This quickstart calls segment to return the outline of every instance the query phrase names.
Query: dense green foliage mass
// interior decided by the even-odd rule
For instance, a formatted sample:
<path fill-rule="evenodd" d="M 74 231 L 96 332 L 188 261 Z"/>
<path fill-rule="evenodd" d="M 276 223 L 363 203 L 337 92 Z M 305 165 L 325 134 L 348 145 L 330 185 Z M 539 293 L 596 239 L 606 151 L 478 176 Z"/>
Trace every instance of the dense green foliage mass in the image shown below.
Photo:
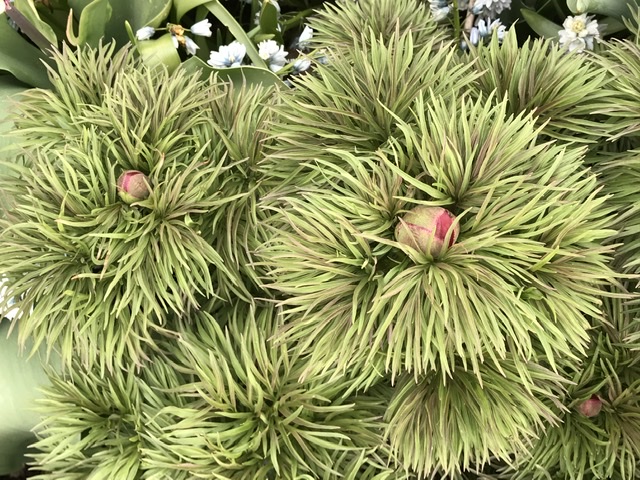
<path fill-rule="evenodd" d="M 635 479 L 640 471 L 640 324 L 637 319 L 638 224 L 637 163 L 640 51 L 632 41 L 614 42 L 603 56 L 565 55 L 550 41 L 531 41 L 520 47 L 512 37 L 460 53 L 456 42 L 439 33 L 415 0 L 363 0 L 330 6 L 314 20 L 317 47 L 326 49 L 327 62 L 314 65 L 311 73 L 292 80 L 293 88 L 230 85 L 213 76 L 203 81 L 183 69 L 144 68 L 129 51 L 106 47 L 56 53 L 52 90 L 32 90 L 21 97 L 15 116 L 21 154 L 0 185 L 13 202 L 0 223 L 0 272 L 7 277 L 8 297 L 17 299 L 19 335 L 62 355 L 63 371 L 51 372 L 35 456 L 43 480 L 118 479 L 518 479 Z M 444 207 L 454 215 L 460 235 L 437 254 L 399 242 L 393 232 L 405 213 L 417 206 Z M 150 197 L 128 205 L 117 196 L 117 177 L 126 170 L 138 170 L 148 177 Z M 597 414 L 585 414 L 585 401 L 599 401 Z"/>

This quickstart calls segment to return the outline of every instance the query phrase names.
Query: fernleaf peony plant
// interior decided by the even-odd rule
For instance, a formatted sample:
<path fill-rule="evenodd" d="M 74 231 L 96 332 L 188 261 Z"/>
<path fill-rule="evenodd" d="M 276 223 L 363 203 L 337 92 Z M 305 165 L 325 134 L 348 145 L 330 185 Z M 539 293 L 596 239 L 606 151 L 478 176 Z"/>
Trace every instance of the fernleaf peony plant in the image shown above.
<path fill-rule="evenodd" d="M 15 117 L 22 153 L 0 185 L 15 201 L 2 220 L 0 268 L 20 316 L 15 322 L 22 341 L 31 339 L 62 355 L 64 368 L 50 374 L 34 456 L 42 480 L 106 478 L 277 480 L 560 479 L 635 479 L 638 460 L 640 373 L 637 355 L 640 345 L 635 272 L 637 267 L 633 174 L 636 157 L 637 118 L 633 118 L 638 58 L 633 43 L 612 46 L 610 57 L 566 56 L 550 41 L 528 42 L 520 50 L 511 36 L 463 51 L 431 22 L 427 8 L 413 0 L 340 1 L 315 17 L 313 45 L 325 49 L 326 62 L 315 62 L 310 73 L 291 80 L 292 88 L 232 87 L 214 76 L 201 80 L 187 69 L 146 69 L 127 51 L 108 46 L 56 53 L 52 91 L 32 90 L 20 98 Z M 143 181 L 133 199 L 119 197 L 131 175 Z M 627 62 L 614 80 L 606 65 L 617 57 Z"/>

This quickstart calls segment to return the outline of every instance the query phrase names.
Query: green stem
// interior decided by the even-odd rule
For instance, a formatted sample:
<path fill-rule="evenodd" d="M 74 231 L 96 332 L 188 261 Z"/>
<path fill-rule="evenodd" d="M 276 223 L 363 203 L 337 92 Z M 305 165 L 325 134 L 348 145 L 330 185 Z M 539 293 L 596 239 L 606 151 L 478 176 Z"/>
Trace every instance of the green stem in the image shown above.
<path fill-rule="evenodd" d="M 227 27 L 236 40 L 243 44 L 246 48 L 247 54 L 255 66 L 267 68 L 265 61 L 260 57 L 254 44 L 247 35 L 243 28 L 218 0 L 212 0 L 204 5 L 211 13 Z"/>
<path fill-rule="evenodd" d="M 454 37 L 459 43 L 461 36 L 461 29 L 460 16 L 458 8 L 458 0 L 453 0 L 453 15 Z"/>
<path fill-rule="evenodd" d="M 314 12 L 314 9 L 307 9 L 297 13 L 296 15 L 289 19 L 283 22 L 283 27 L 284 25 L 285 29 L 293 25 L 297 25 L 300 21 L 309 16 Z"/>

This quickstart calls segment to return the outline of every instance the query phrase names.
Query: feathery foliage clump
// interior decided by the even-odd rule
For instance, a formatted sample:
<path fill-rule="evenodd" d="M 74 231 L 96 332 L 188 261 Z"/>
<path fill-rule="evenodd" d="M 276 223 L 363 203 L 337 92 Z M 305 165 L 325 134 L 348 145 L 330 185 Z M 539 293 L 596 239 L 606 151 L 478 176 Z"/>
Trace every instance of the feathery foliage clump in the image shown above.
<path fill-rule="evenodd" d="M 352 383 L 342 379 L 330 380 L 326 374 L 300 383 L 299 379 L 308 359 L 285 347 L 273 348 L 269 341 L 277 325 L 277 308 L 271 304 L 256 307 L 237 301 L 233 306 L 220 311 L 216 318 L 204 312 L 197 314 L 192 324 L 178 331 L 176 340 L 168 339 L 160 345 L 165 353 L 157 355 L 136 377 L 131 371 L 118 370 L 104 378 L 81 368 L 67 380 L 56 376 L 43 408 L 46 413 L 45 432 L 37 446 L 41 453 L 35 458 L 49 467 L 41 479 L 99 477 L 106 474 L 108 478 L 134 478 L 136 474 L 151 478 L 224 478 L 249 480 L 259 478 L 317 478 L 336 479 L 349 472 L 357 478 L 394 478 L 388 450 L 382 440 L 384 414 L 390 387 L 380 385 L 367 394 L 354 395 L 351 391 Z M 74 471 L 74 477 L 60 475 Z"/>
<path fill-rule="evenodd" d="M 325 48 L 331 51 L 339 50 L 346 54 L 357 51 L 361 44 L 367 46 L 381 40 L 385 44 L 391 40 L 398 30 L 411 36 L 413 43 L 420 48 L 437 40 L 443 41 L 445 36 L 433 20 L 427 4 L 422 2 L 399 2 L 395 0 L 369 0 L 360 2 L 356 1 L 341 1 L 335 4 L 328 3 L 314 16 L 309 19 L 309 25 L 314 29 L 313 46 L 317 48 Z"/>
<path fill-rule="evenodd" d="M 385 41 L 377 40 L 373 29 L 369 29 L 362 35 L 371 37 L 370 45 L 358 43 L 358 47 L 350 51 L 336 50 L 330 55 L 331 65 L 317 67 L 317 76 L 306 76 L 295 81 L 296 89 L 284 97 L 276 109 L 281 120 L 273 126 L 273 131 L 278 140 L 275 152 L 271 156 L 272 174 L 286 180 L 293 174 L 298 175 L 297 185 L 311 181 L 311 177 L 318 177 L 301 164 L 316 158 L 330 159 L 333 150 L 371 152 L 386 144 L 398 132 L 397 119 L 408 120 L 413 99 L 421 93 L 429 91 L 445 100 L 453 100 L 459 92 L 471 83 L 474 77 L 470 67 L 458 59 L 450 43 L 435 39 L 420 47 L 414 44 L 411 33 L 397 30 Z"/>
<path fill-rule="evenodd" d="M 282 334 L 285 338 L 301 339 L 321 368 L 347 371 L 353 359 L 363 355 L 370 361 L 383 351 L 385 368 L 395 375 L 407 370 L 419 376 L 435 368 L 452 374 L 455 353 L 475 372 L 484 359 L 496 363 L 510 351 L 525 359 L 536 358 L 536 341 L 551 356 L 583 351 L 587 341 L 588 316 L 598 314 L 597 293 L 616 275 L 605 266 L 613 248 L 601 244 L 613 233 L 608 228 L 612 212 L 598 195 L 596 178 L 581 166 L 581 150 L 536 143 L 539 131 L 530 116 L 506 117 L 506 103 L 492 106 L 492 100 L 461 100 L 460 105 L 418 95 L 409 124 L 397 119 L 401 132 L 388 149 L 371 156 L 341 154 L 342 164 L 317 161 L 308 163 L 321 179 L 318 186 L 305 188 L 295 196 L 277 198 L 272 207 L 278 212 L 269 220 L 274 237 L 259 250 L 260 257 L 269 270 L 270 288 L 288 297 L 282 302 L 287 325 Z M 398 213 L 416 204 L 443 205 L 460 216 L 461 233 L 457 243 L 436 259 L 395 242 L 392 235 Z"/>
<path fill-rule="evenodd" d="M 58 341 L 66 363 L 76 354 L 87 364 L 97 359 L 108 368 L 132 361 L 139 365 L 144 361 L 143 343 L 153 343 L 153 333 L 166 328 L 169 315 L 186 315 L 206 299 L 225 301 L 237 297 L 252 301 L 253 273 L 248 267 L 248 232 L 258 223 L 255 205 L 263 173 L 255 166 L 265 139 L 251 134 L 267 121 L 266 106 L 270 98 L 264 89 L 245 90 L 240 96 L 225 84 L 194 82 L 183 72 L 147 71 L 118 53 L 111 68 L 110 50 L 100 49 L 73 56 L 69 50 L 55 57 L 60 73 L 51 77 L 57 91 L 34 90 L 20 103 L 16 125 L 24 137 L 22 162 L 11 166 L 14 175 L 4 179 L 2 187 L 13 197 L 16 206 L 6 214 L 0 244 L 0 269 L 10 281 L 7 298 L 15 297 L 23 319 L 19 322 L 20 338 L 33 337 L 36 347 L 46 341 L 51 349 Z M 130 206 L 118 199 L 115 182 L 121 172 L 133 169 L 148 174 L 151 190 L 149 198 Z M 81 72 L 102 72 L 102 91 L 92 97 L 86 92 Z M 129 65 L 126 71 L 112 71 L 119 65 Z"/>
<path fill-rule="evenodd" d="M 35 456 L 44 480 L 85 478 L 377 480 L 472 479 L 633 480 L 638 462 L 640 333 L 636 280 L 619 272 L 635 272 L 634 155 L 619 142 L 608 152 L 601 145 L 606 135 L 621 142 L 635 137 L 633 120 L 620 129 L 616 119 L 632 104 L 631 74 L 617 82 L 591 57 L 562 55 L 551 43 L 529 42 L 519 50 L 514 39 L 482 45 L 467 55 L 436 31 L 423 5 L 413 0 L 363 0 L 328 6 L 313 25 L 329 62 L 291 80 L 294 89 L 234 88 L 214 77 L 201 81 L 185 73 L 143 69 L 129 54 L 115 54 L 110 47 L 56 55 L 59 71 L 54 92 L 32 91 L 25 96 L 16 118 L 23 154 L 1 185 L 15 200 L 0 233 L 0 269 L 22 313 L 16 324 L 22 334 L 61 352 L 71 371 L 52 372 Z M 438 251 L 420 251 L 396 238 L 395 229 L 417 205 L 449 210 L 459 231 Z M 147 200 L 128 205 L 117 199 L 115 184 L 121 170 L 136 169 L 147 174 L 152 192 Z M 594 396 L 602 400 L 602 413 L 588 418 L 579 407 Z M 84 69 L 100 90 L 94 95 L 80 84 Z M 619 95 L 630 97 L 615 110 L 608 102 Z"/>
<path fill-rule="evenodd" d="M 529 452 L 530 456 L 522 456 L 512 476 L 516 479 L 546 479 L 548 471 L 555 472 L 554 478 L 581 479 L 594 478 L 632 479 L 637 477 L 640 459 L 640 403 L 640 365 L 637 346 L 632 339 L 639 328 L 637 306 L 618 298 L 605 299 L 604 317 L 591 333 L 592 341 L 584 362 L 577 368 L 573 365 L 563 368 L 562 375 L 573 382 L 561 400 L 568 410 L 562 416 L 562 422 L 546 430 L 534 444 Z M 603 401 L 602 412 L 591 419 L 579 412 L 579 406 L 595 395 Z"/>
<path fill-rule="evenodd" d="M 582 143 L 601 142 L 608 138 L 613 126 L 604 122 L 608 117 L 594 113 L 611 104 L 616 90 L 609 86 L 611 80 L 604 67 L 600 65 L 591 57 L 578 55 L 567 55 L 549 40 L 539 39 L 526 41 L 520 46 L 515 35 L 506 35 L 502 44 L 495 35 L 489 45 L 473 49 L 470 55 L 475 69 L 480 73 L 477 83 L 481 91 L 488 95 L 494 92 L 496 100 L 507 99 L 509 113 L 533 113 L 537 118 L 537 123 L 542 126 L 542 133 L 549 138 Z"/>

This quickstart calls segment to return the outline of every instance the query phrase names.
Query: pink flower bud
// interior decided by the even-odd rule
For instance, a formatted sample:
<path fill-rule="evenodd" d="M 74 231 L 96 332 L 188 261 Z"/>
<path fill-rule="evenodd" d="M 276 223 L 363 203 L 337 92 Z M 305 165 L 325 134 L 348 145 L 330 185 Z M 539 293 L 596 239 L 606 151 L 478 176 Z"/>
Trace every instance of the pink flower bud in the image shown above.
<path fill-rule="evenodd" d="M 440 207 L 417 206 L 404 215 L 402 219 L 395 228 L 395 237 L 398 242 L 434 256 L 438 255 L 441 251 L 446 237 L 450 230 L 452 230 L 448 242 L 448 247 L 454 244 L 459 234 L 459 227 L 457 223 L 454 227 L 455 216 L 445 209 Z"/>
<path fill-rule="evenodd" d="M 597 416 L 600 412 L 602 408 L 602 400 L 596 395 L 592 395 L 591 398 L 583 402 L 578 408 L 579 412 L 587 417 L 592 417 Z"/>
<path fill-rule="evenodd" d="M 117 188 L 119 196 L 125 203 L 130 204 L 146 199 L 149 195 L 149 186 L 147 176 L 141 172 L 136 170 L 127 170 L 121 174 L 117 181 Z"/>

